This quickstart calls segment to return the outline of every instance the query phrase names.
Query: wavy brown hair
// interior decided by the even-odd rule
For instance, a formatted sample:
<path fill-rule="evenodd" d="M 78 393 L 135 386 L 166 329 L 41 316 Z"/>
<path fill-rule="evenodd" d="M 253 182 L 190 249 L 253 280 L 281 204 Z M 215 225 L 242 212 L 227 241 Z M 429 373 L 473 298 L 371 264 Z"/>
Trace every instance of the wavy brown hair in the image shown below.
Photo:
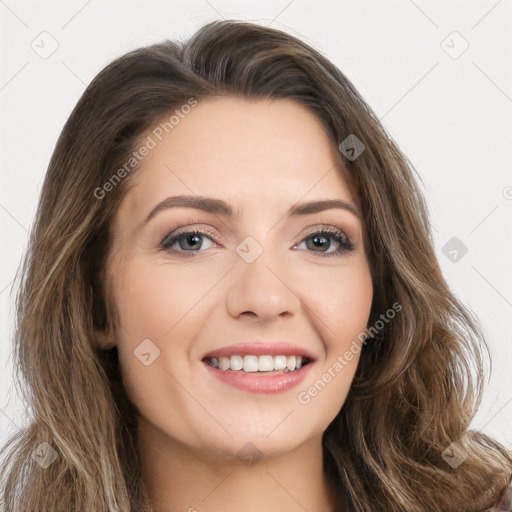
<path fill-rule="evenodd" d="M 137 173 L 137 167 L 100 199 L 95 191 L 109 181 L 151 129 L 191 98 L 228 95 L 246 98 L 290 99 L 310 109 L 322 123 L 335 148 L 352 133 L 364 143 L 365 151 L 353 161 L 338 151 L 341 172 L 362 212 L 373 281 L 374 293 L 369 325 L 397 301 L 402 307 L 401 313 L 381 330 L 379 338 L 365 345 L 347 400 L 323 435 L 325 472 L 340 511 L 370 512 L 479 511 L 491 506 L 499 490 L 505 486 L 512 471 L 512 452 L 491 437 L 467 428 L 481 402 L 487 346 L 477 319 L 450 291 L 437 262 L 426 205 L 414 176 L 414 169 L 345 75 L 322 54 L 288 33 L 249 23 L 230 20 L 213 22 L 201 28 L 186 42 L 167 41 L 131 51 L 106 66 L 86 89 L 64 127 L 49 164 L 22 268 L 16 307 L 14 353 L 18 385 L 31 411 L 29 426 L 16 432 L 3 447 L 1 506 L 8 512 L 103 511 L 133 511 L 152 510 L 142 482 L 136 432 L 136 412 L 128 399 L 121 380 L 116 347 L 105 351 L 94 342 L 96 333 L 116 324 L 116 307 L 111 300 L 111 283 L 105 278 L 111 255 L 111 221 Z M 32 461 L 31 453 L 44 441 L 58 454 L 56 460 L 44 470 Z M 467 452 L 467 459 L 455 469 L 444 460 L 441 453 L 454 441 Z"/>

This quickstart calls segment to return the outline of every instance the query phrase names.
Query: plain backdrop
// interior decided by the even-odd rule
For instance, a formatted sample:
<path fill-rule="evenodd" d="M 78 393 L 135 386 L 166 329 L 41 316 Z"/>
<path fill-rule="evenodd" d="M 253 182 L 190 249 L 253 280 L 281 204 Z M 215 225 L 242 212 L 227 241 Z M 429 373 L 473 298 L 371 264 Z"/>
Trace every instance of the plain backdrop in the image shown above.
<path fill-rule="evenodd" d="M 166 39 L 186 38 L 205 23 L 222 18 L 242 19 L 284 30 L 305 40 L 330 58 L 351 80 L 417 170 L 428 203 L 435 236 L 436 251 L 445 277 L 454 292 L 479 318 L 486 334 L 493 361 L 482 405 L 471 426 L 493 436 L 512 448 L 512 271 L 512 69 L 512 0 L 450 1 L 403 0 L 335 1 L 276 0 L 255 2 L 226 0 L 158 1 L 153 2 L 82 0 L 52 2 L 1 0 L 0 5 L 1 42 L 0 99 L 1 160 L 0 205 L 1 252 L 0 269 L 0 444 L 27 419 L 21 402 L 14 392 L 11 341 L 14 323 L 15 275 L 21 262 L 45 172 L 59 133 L 89 81 L 110 61 L 133 48 Z"/>

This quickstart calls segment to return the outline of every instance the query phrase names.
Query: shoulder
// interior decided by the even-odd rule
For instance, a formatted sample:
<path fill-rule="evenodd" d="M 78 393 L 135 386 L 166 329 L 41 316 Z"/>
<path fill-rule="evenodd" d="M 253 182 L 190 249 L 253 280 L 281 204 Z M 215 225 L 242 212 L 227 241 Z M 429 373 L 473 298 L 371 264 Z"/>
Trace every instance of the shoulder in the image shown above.
<path fill-rule="evenodd" d="M 508 485 L 502 489 L 492 507 L 484 512 L 512 512 L 512 476 L 510 477 Z"/>

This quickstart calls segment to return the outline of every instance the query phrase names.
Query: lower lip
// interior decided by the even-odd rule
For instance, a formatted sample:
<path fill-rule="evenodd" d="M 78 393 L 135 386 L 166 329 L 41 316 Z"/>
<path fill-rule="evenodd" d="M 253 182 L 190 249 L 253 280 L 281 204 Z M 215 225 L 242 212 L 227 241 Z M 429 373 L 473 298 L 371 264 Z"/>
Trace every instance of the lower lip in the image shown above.
<path fill-rule="evenodd" d="M 223 382 L 241 390 L 256 393 L 272 394 L 284 392 L 298 385 L 305 378 L 313 363 L 311 362 L 294 371 L 277 374 L 267 375 L 257 372 L 253 372 L 247 373 L 242 371 L 222 370 L 216 369 L 206 362 L 203 362 L 209 372 L 215 377 Z"/>

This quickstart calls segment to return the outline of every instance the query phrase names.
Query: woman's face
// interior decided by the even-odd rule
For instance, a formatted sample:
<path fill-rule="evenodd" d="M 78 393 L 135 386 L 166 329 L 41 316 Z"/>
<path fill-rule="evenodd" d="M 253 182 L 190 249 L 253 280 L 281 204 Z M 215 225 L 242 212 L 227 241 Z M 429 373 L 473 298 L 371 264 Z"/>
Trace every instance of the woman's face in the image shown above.
<path fill-rule="evenodd" d="M 144 424 L 158 439 L 210 454 L 241 455 L 252 443 L 262 454 L 273 455 L 286 452 L 323 433 L 343 405 L 359 360 L 359 335 L 367 326 L 372 298 L 372 283 L 362 236 L 362 223 L 346 183 L 341 179 L 335 153 L 318 119 L 303 107 L 289 100 L 253 101 L 224 97 L 203 99 L 174 125 L 147 132 L 141 144 L 147 146 L 132 187 L 117 213 L 114 224 L 116 258 L 109 269 L 121 326 L 116 326 L 116 338 L 125 387 Z M 343 207 L 327 207 L 316 201 L 338 201 Z M 298 355 L 308 363 L 300 367 Z"/>

